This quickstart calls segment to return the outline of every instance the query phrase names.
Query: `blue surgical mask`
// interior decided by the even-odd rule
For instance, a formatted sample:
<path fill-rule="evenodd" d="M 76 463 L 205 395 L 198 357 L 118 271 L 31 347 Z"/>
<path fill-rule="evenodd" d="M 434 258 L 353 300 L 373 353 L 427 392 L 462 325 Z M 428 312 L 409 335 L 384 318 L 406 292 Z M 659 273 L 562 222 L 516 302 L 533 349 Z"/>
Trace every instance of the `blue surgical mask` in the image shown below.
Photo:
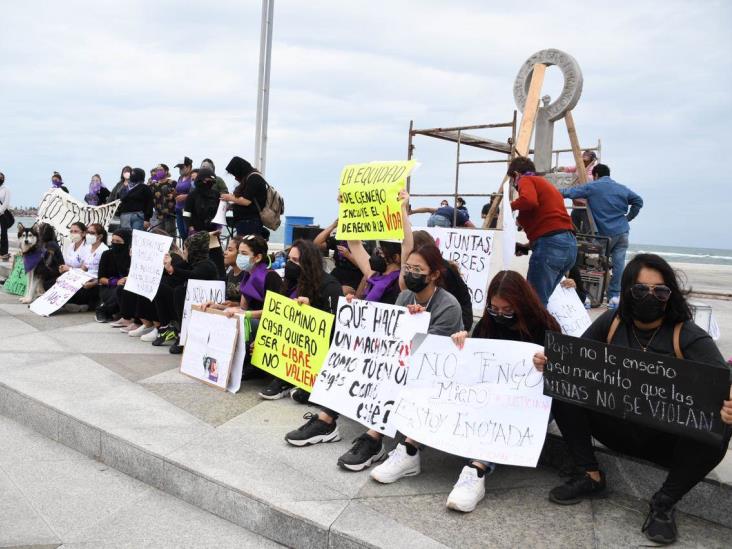
<path fill-rule="evenodd" d="M 254 267 L 255 263 L 251 263 L 251 257 L 239 254 L 236 259 L 236 264 L 239 269 L 249 271 Z"/>

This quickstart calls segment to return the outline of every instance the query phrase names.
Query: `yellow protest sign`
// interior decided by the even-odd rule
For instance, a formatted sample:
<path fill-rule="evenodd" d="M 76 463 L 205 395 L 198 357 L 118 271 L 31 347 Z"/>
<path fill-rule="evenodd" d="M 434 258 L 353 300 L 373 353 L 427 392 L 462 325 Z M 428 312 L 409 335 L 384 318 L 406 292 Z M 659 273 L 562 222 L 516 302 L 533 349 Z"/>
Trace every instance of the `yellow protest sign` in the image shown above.
<path fill-rule="evenodd" d="M 412 161 L 388 161 L 349 165 L 345 166 L 341 174 L 339 191 L 341 197 L 336 238 L 342 240 L 404 239 L 401 206 L 397 195 L 406 185 L 406 179 L 417 162 Z"/>
<path fill-rule="evenodd" d="M 331 329 L 334 321 L 334 315 L 319 310 L 311 306 L 298 304 L 295 300 L 267 291 L 262 314 L 257 331 L 251 360 L 252 364 L 277 377 L 310 392 L 329 350 Z"/>

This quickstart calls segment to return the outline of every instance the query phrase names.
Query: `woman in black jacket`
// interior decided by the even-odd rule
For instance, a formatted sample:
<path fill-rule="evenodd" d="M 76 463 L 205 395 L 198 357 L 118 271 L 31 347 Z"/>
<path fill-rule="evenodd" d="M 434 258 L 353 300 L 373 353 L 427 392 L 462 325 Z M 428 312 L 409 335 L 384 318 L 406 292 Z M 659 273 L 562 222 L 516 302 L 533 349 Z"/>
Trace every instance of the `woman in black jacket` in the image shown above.
<path fill-rule="evenodd" d="M 111 321 L 114 315 L 119 312 L 119 293 L 124 286 L 130 267 L 130 249 L 132 234 L 129 229 L 121 229 L 114 232 L 111 241 L 110 248 L 103 253 L 100 259 L 98 274 L 99 293 L 100 303 L 97 308 L 95 317 L 97 322 L 103 323 Z M 122 327 L 127 325 L 126 321 L 118 322 L 115 326 Z"/>
<path fill-rule="evenodd" d="M 120 218 L 120 227 L 124 229 L 132 229 L 143 230 L 149 227 L 149 223 L 153 213 L 153 194 L 151 190 L 145 183 L 145 171 L 139 168 L 132 169 L 129 181 L 123 185 L 119 192 L 119 196 L 121 202 L 117 212 Z"/>
<path fill-rule="evenodd" d="M 238 235 L 257 234 L 268 240 L 270 233 L 263 225 L 261 220 L 260 211 L 265 205 L 267 196 L 267 183 L 261 174 L 248 162 L 240 157 L 234 156 L 226 168 L 227 173 L 233 175 L 238 184 L 232 194 L 224 194 L 221 198 L 233 204 L 234 220 L 236 224 L 236 231 Z"/>
<path fill-rule="evenodd" d="M 218 230 L 218 225 L 211 223 L 218 209 L 220 193 L 214 187 L 216 180 L 214 173 L 210 170 L 203 168 L 199 170 L 195 180 L 194 189 L 188 194 L 183 211 L 183 215 L 186 219 L 189 227 L 196 231 L 214 231 Z"/>

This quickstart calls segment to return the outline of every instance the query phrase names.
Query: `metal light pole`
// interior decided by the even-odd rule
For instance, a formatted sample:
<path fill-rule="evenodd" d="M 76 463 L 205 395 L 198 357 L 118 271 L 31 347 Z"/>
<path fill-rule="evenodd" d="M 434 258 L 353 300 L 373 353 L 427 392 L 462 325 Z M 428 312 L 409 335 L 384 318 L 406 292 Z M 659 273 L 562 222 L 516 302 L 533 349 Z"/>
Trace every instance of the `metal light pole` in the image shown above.
<path fill-rule="evenodd" d="M 271 56 L 272 36 L 274 8 L 274 0 L 262 0 L 262 12 L 260 38 L 260 50 L 258 80 L 257 106 L 255 136 L 255 166 L 260 173 L 264 174 L 266 165 L 266 157 L 267 135 Z"/>

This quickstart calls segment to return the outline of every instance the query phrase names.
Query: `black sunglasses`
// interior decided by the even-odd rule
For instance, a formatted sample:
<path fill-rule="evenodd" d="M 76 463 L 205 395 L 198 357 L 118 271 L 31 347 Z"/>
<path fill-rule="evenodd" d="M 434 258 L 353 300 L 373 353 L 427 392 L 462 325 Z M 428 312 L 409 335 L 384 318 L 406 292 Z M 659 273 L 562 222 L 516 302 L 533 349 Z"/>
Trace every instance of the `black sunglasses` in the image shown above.
<path fill-rule="evenodd" d="M 662 302 L 668 301 L 671 297 L 672 291 L 668 286 L 662 285 L 651 285 L 638 283 L 631 286 L 631 294 L 634 299 L 643 299 L 650 294 L 653 294 L 655 298 Z"/>

